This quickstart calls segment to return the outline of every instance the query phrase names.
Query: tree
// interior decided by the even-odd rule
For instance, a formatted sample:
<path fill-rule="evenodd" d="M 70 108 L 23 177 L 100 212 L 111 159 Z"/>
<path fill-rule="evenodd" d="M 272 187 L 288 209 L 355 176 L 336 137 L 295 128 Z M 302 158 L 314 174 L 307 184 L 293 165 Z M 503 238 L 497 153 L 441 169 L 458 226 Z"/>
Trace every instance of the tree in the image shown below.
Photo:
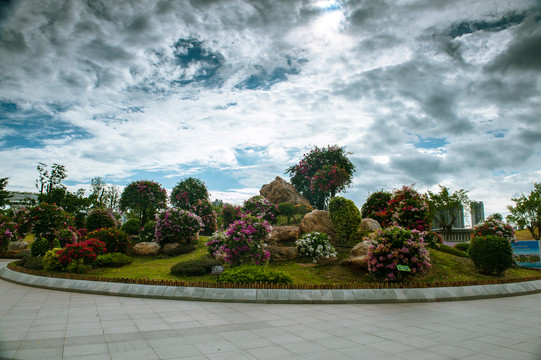
<path fill-rule="evenodd" d="M 518 228 L 527 228 L 535 240 L 540 240 L 541 230 L 541 183 L 534 183 L 534 188 L 528 196 L 522 194 L 518 197 L 512 199 L 516 206 L 507 206 L 510 213 L 507 217 L 507 219 L 516 224 Z"/>
<path fill-rule="evenodd" d="M 130 183 L 123 191 L 120 200 L 120 206 L 121 210 L 125 210 L 130 209 L 138 213 L 142 226 L 147 223 L 148 218 L 158 210 L 166 208 L 167 196 L 166 190 L 159 184 L 155 182 L 147 180 L 141 180 Z"/>
<path fill-rule="evenodd" d="M 39 176 L 35 184 L 41 195 L 45 194 L 49 195 L 54 188 L 66 189 L 62 182 L 67 176 L 67 172 L 65 166 L 59 164 L 53 163 L 50 174 L 48 171 L 46 164 L 40 162 L 37 167 L 38 173 L 39 171 Z"/>
<path fill-rule="evenodd" d="M 352 176 L 355 170 L 355 165 L 346 157 L 352 153 L 347 153 L 344 148 L 336 145 L 325 148 L 320 148 L 316 147 L 303 157 L 299 163 L 285 170 L 291 177 L 291 183 L 299 193 L 309 200 L 313 207 L 319 209 L 325 209 L 328 201 L 338 193 L 344 191 L 351 183 Z"/>
<path fill-rule="evenodd" d="M 429 191 L 427 192 L 429 201 L 431 215 L 434 227 L 440 228 L 445 232 L 447 236 L 450 236 L 453 224 L 462 214 L 461 210 L 465 208 L 469 208 L 470 201 L 467 195 L 468 191 L 461 189 L 452 193 L 452 195 L 447 187 L 440 185 L 440 193 L 433 193 Z"/>
<path fill-rule="evenodd" d="M 107 209 L 111 211 L 112 211 L 116 210 L 119 206 L 120 198 L 121 194 L 120 189 L 117 185 L 109 185 L 105 196 L 105 204 Z"/>
<path fill-rule="evenodd" d="M 0 208 L 2 208 L 7 205 L 9 204 L 9 200 L 8 200 L 11 196 L 10 192 L 5 190 L 6 187 L 8 183 L 8 178 L 0 178 Z"/>
<path fill-rule="evenodd" d="M 204 182 L 199 179 L 191 177 L 188 177 L 177 184 L 173 189 L 171 195 L 171 204 L 176 207 L 186 210 L 192 210 L 192 208 L 198 204 L 198 200 L 204 201 L 209 199 L 209 195 L 208 191 Z"/>
<path fill-rule="evenodd" d="M 392 197 L 392 193 L 382 189 L 373 193 L 369 195 L 366 201 L 361 208 L 361 218 L 370 218 L 376 220 L 383 227 L 390 224 L 389 215 L 387 209 L 390 201 Z"/>
<path fill-rule="evenodd" d="M 92 203 L 95 207 L 105 207 L 107 191 L 106 186 L 107 184 L 103 181 L 101 177 L 98 177 L 91 179 L 91 193 L 89 197 Z"/>

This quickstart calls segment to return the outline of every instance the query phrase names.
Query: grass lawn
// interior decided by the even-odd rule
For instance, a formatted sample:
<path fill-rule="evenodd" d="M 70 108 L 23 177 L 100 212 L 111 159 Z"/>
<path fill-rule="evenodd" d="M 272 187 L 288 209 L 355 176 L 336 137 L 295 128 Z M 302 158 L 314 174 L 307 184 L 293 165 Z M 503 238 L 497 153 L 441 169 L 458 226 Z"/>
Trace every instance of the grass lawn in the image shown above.
<path fill-rule="evenodd" d="M 515 233 L 516 238 L 520 241 L 523 240 L 534 240 L 530 231 L 526 229 L 527 230 L 517 230 Z"/>
<path fill-rule="evenodd" d="M 170 258 L 150 257 L 134 257 L 135 261 L 131 264 L 118 269 L 94 269 L 87 275 L 101 276 L 105 277 L 163 279 L 212 282 L 216 281 L 216 276 L 212 275 L 185 277 L 172 276 L 169 272 L 171 267 L 175 264 L 183 261 L 200 258 L 206 255 L 205 243 L 208 237 L 202 236 L 197 248 L 194 252 Z M 434 249 L 429 249 L 433 267 L 426 273 L 408 280 L 414 282 L 463 281 L 500 279 L 515 279 L 525 277 L 541 276 L 541 270 L 521 268 L 512 268 L 507 270 L 503 277 L 499 278 L 478 274 L 472 261 L 468 258 L 457 257 Z M 359 285 L 373 281 L 366 271 L 339 265 L 329 265 L 321 266 L 310 263 L 307 259 L 298 259 L 294 261 L 273 262 L 268 265 L 272 268 L 286 272 L 294 279 L 294 284 L 336 284 Z M 337 248 L 340 260 L 349 256 L 349 248 Z"/>

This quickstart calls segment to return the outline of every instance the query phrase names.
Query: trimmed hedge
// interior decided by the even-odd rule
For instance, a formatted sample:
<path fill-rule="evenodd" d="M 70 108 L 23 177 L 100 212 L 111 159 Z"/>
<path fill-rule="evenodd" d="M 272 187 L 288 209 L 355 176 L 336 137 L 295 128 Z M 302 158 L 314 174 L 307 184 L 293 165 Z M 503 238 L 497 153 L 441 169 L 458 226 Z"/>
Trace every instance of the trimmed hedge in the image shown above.
<path fill-rule="evenodd" d="M 217 260 L 213 258 L 205 257 L 204 258 L 185 261 L 176 264 L 171 267 L 170 272 L 172 275 L 179 276 L 192 276 L 205 275 L 210 274 L 213 266 L 216 266 L 222 264 Z"/>
<path fill-rule="evenodd" d="M 501 276 L 504 272 L 514 264 L 513 251 L 510 242 L 504 238 L 490 235 L 482 237 L 475 237 L 471 242 L 469 253 L 471 258 L 481 274 Z"/>
<path fill-rule="evenodd" d="M 361 217 L 359 209 L 356 206 L 353 201 L 342 197 L 334 197 L 330 200 L 328 208 L 330 217 L 340 243 L 347 244 L 354 236 L 358 230 L 361 223 Z"/>
<path fill-rule="evenodd" d="M 465 242 L 467 243 L 459 243 L 454 245 L 455 248 L 462 251 L 467 252 L 468 252 L 471 245 L 470 244 L 470 243 Z"/>
<path fill-rule="evenodd" d="M 290 275 L 284 272 L 271 269 L 265 266 L 251 265 L 241 265 L 241 266 L 230 268 L 224 271 L 220 278 L 220 282 L 239 283 L 263 283 L 284 284 L 288 284 L 294 282 Z"/>
<path fill-rule="evenodd" d="M 93 264 L 94 267 L 112 267 L 117 268 L 126 265 L 130 264 L 134 261 L 131 257 L 121 253 L 109 253 L 107 254 L 99 255 Z"/>

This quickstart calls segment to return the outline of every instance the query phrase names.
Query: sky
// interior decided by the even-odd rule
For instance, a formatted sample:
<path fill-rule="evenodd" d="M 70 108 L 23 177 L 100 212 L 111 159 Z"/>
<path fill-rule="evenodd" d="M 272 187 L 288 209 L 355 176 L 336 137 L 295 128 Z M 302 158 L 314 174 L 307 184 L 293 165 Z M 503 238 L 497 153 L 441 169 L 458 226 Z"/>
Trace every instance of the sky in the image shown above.
<path fill-rule="evenodd" d="M 352 185 L 342 196 L 353 200 L 360 208 L 370 193 L 414 184 L 417 191 L 438 191 L 438 183 L 452 190 L 467 189 L 470 199 L 484 202 L 485 214 L 506 213 L 511 198 L 530 191 L 541 178 L 541 6 L 538 0 L 430 0 L 300 1 L 290 0 L 94 1 L 17 0 L 0 2 L 0 177 L 9 177 L 8 191 L 36 191 L 37 163 L 65 165 L 69 177 L 64 181 L 71 191 L 90 187 L 90 179 L 100 176 L 106 183 L 124 186 L 135 180 L 155 180 L 169 190 L 187 176 L 204 180 L 212 198 L 239 204 L 277 176 L 290 180 L 285 169 L 299 162 L 310 149 L 335 144 L 345 148 L 356 168 Z"/>

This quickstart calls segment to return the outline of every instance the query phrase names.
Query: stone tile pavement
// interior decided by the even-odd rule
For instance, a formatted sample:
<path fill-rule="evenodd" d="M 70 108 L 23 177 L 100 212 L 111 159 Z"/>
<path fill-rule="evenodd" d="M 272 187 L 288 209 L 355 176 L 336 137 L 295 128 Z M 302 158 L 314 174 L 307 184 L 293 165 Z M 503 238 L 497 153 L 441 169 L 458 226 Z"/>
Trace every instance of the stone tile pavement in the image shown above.
<path fill-rule="evenodd" d="M 0 280 L 0 358 L 15 359 L 209 359 L 390 359 L 496 359 L 541 359 L 541 294 L 467 301 L 378 304 L 270 304 L 219 302 L 205 302 L 113 296 L 68 292 L 29 287 Z"/>

